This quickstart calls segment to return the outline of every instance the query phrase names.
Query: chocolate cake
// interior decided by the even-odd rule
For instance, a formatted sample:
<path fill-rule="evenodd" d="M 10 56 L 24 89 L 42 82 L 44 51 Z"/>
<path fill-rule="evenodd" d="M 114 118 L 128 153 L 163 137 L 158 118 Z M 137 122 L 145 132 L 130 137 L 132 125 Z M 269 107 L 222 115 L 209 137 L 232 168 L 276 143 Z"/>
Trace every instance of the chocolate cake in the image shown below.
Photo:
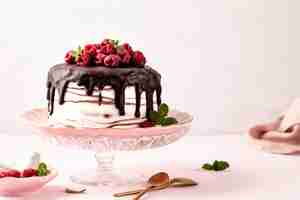
<path fill-rule="evenodd" d="M 107 39 L 98 44 L 92 44 L 86 45 L 83 49 L 79 48 L 68 52 L 65 57 L 65 63 L 55 65 L 48 71 L 47 86 L 47 94 L 49 118 L 50 120 L 71 126 L 108 127 L 122 125 L 126 124 L 131 125 L 146 119 L 154 109 L 155 105 L 159 106 L 161 103 L 161 75 L 154 69 L 146 65 L 146 59 L 141 51 L 133 51 L 128 43 L 119 45 L 117 41 Z"/>

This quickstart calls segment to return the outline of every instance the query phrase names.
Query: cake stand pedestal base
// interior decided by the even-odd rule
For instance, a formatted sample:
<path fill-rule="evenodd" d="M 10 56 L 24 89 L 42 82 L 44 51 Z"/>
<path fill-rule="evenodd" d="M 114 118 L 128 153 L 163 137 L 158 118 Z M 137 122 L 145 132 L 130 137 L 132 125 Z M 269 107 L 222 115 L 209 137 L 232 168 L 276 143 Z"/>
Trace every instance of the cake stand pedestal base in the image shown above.
<path fill-rule="evenodd" d="M 111 187 L 115 186 L 132 185 L 138 185 L 145 182 L 146 180 L 145 176 L 141 175 L 136 172 L 126 172 L 120 173 L 120 170 L 114 165 L 115 161 L 115 156 L 113 152 L 109 153 L 96 153 L 95 156 L 97 163 L 97 168 L 92 169 L 88 169 L 82 170 L 75 174 L 70 177 L 71 181 L 75 183 L 86 185 L 95 186 L 107 186 Z"/>

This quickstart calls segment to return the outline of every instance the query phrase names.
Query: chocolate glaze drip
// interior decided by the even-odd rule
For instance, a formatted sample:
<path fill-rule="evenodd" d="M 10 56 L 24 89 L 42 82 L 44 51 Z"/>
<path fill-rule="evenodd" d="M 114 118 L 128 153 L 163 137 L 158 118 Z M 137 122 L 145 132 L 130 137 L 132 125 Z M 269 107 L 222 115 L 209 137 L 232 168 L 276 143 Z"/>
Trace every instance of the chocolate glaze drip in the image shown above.
<path fill-rule="evenodd" d="M 146 116 L 149 117 L 149 113 L 153 110 L 153 95 L 156 93 L 158 107 L 161 103 L 161 77 L 158 72 L 148 66 L 143 67 L 129 67 L 111 68 L 99 66 L 97 67 L 81 67 L 76 65 L 62 64 L 58 64 L 51 68 L 48 73 L 47 86 L 48 90 L 47 91 L 48 109 L 49 115 L 52 115 L 54 111 L 54 105 L 55 93 L 57 90 L 59 102 L 60 105 L 64 104 L 66 91 L 69 83 L 74 82 L 86 89 L 86 94 L 90 96 L 93 95 L 94 88 L 98 88 L 99 92 L 99 105 L 101 105 L 102 99 L 101 90 L 103 90 L 105 86 L 111 86 L 115 93 L 114 103 L 119 112 L 120 116 L 125 115 L 125 89 L 129 86 L 134 86 L 135 88 L 136 101 L 135 116 L 140 118 L 141 93 L 146 92 Z"/>

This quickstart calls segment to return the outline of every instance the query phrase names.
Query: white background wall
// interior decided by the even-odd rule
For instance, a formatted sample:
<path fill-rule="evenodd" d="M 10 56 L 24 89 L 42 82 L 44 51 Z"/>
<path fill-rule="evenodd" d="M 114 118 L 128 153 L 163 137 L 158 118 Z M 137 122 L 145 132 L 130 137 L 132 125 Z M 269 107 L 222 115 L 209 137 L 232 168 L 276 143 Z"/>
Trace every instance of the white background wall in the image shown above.
<path fill-rule="evenodd" d="M 18 128 L 17 116 L 24 110 L 37 105 L 46 104 L 45 99 L 46 72 L 52 64 L 61 62 L 66 51 L 81 43 L 98 41 L 106 37 L 112 37 L 128 42 L 144 51 L 150 64 L 154 66 L 163 74 L 163 95 L 166 102 L 176 108 L 190 112 L 195 116 L 193 134 L 229 132 L 247 128 L 254 123 L 275 117 L 290 101 L 300 93 L 300 63 L 298 54 L 300 45 L 299 14 L 300 3 L 296 0 L 184 0 L 150 0 L 137 0 L 123 1 L 119 0 L 69 1 L 38 1 L 28 0 L 24 1 L 10 0 L 0 4 L 0 85 L 2 89 L 0 104 L 1 132 L 12 134 L 24 134 L 25 130 Z"/>

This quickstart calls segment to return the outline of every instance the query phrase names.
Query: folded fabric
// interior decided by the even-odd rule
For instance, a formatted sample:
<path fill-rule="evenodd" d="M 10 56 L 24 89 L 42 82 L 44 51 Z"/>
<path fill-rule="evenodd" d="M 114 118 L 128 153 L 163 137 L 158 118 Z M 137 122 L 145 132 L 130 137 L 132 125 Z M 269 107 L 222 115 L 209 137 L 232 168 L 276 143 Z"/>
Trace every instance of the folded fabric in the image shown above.
<path fill-rule="evenodd" d="M 287 154 L 300 153 L 300 99 L 296 99 L 292 104 L 284 115 L 273 122 L 264 124 L 257 125 L 253 127 L 249 130 L 250 141 L 256 145 L 261 149 L 269 152 L 283 154 Z"/>

